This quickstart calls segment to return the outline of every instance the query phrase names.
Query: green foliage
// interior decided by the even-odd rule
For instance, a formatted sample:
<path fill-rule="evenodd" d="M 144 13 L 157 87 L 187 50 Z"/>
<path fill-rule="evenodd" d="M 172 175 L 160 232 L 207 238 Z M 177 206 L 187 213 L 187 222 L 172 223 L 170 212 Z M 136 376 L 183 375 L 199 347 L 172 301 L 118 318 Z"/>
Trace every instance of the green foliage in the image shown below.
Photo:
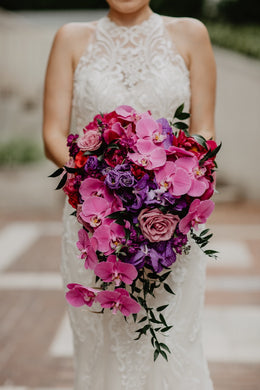
<path fill-rule="evenodd" d="M 2 0 L 1 5 L 3 7 L 12 10 L 17 10 L 30 9 L 34 10 L 47 9 L 86 9 L 90 8 L 95 9 L 102 9 L 107 8 L 107 4 L 105 0 L 73 0 L 75 1 L 67 0 L 36 0 L 38 1 L 32 0 Z"/>
<path fill-rule="evenodd" d="M 260 60 L 260 25 L 241 25 L 209 21 L 205 22 L 208 29 L 211 40 L 213 44 L 233 50 L 252 57 L 259 58 Z"/>
<path fill-rule="evenodd" d="M 218 9 L 220 16 L 221 16 L 231 22 L 237 23 L 252 22 L 256 22 L 254 23 L 260 22 L 260 0 L 221 0 L 218 5 Z"/>
<path fill-rule="evenodd" d="M 151 7 L 154 11 L 164 15 L 177 16 L 178 16 L 201 17 L 204 0 L 183 0 L 179 1 L 175 0 L 170 1 L 168 0 L 151 0 Z"/>
<path fill-rule="evenodd" d="M 24 138 L 19 138 L 12 140 L 13 139 L 0 143 L 0 166 L 11 166 L 25 164 L 35 162 L 41 160 L 44 156 L 43 152 L 38 143 L 32 140 Z"/>

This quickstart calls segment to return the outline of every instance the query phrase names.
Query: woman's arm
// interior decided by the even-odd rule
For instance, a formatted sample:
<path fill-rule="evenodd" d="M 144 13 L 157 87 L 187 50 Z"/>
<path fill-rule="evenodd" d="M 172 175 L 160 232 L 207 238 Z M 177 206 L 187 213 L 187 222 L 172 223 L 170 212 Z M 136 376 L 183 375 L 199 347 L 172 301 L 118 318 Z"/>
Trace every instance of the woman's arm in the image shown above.
<path fill-rule="evenodd" d="M 43 134 L 44 145 L 46 157 L 59 166 L 63 166 L 67 162 L 69 157 L 66 142 L 66 138 L 69 132 L 70 126 L 71 107 L 73 86 L 73 74 L 72 35 L 73 27 L 69 24 L 60 28 L 56 34 L 50 54 L 45 78 L 44 99 Z"/>
<path fill-rule="evenodd" d="M 195 133 L 203 135 L 206 139 L 215 138 L 215 125 L 214 120 L 216 89 L 216 66 L 213 52 L 208 33 L 206 27 L 200 22 L 194 19 L 190 19 L 189 28 L 189 35 L 190 53 L 189 57 L 190 61 L 191 102 L 191 114 L 190 131 L 193 135 Z"/>

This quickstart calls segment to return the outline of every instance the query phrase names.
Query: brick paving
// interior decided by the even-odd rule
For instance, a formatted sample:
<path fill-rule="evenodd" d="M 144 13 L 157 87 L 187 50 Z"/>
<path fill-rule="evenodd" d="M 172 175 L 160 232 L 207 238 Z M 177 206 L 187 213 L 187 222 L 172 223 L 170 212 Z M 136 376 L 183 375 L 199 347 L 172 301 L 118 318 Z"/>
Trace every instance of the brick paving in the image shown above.
<path fill-rule="evenodd" d="M 0 274 L 0 303 L 1 330 L 0 335 L 0 388 L 16 387 L 37 388 L 59 388 L 72 389 L 73 383 L 73 363 L 71 353 L 58 356 L 50 352 L 54 340 L 58 333 L 66 312 L 66 306 L 63 293 L 59 286 L 48 285 L 37 288 L 29 283 L 27 287 L 18 283 L 27 275 L 39 275 L 43 282 L 48 281 L 48 275 L 58 275 L 60 258 L 60 215 L 47 220 L 38 214 L 38 218 L 19 220 L 20 226 L 26 226 L 30 223 L 34 224 L 39 233 L 31 243 L 5 266 Z M 210 225 L 216 232 L 215 242 L 225 239 L 228 244 L 236 239 L 247 248 L 249 259 L 240 259 L 240 263 L 235 266 L 236 259 L 231 259 L 229 264 L 221 263 L 221 256 L 215 265 L 209 258 L 208 276 L 209 286 L 206 293 L 206 311 L 214 314 L 214 310 L 237 310 L 248 317 L 248 321 L 256 313 L 260 316 L 259 310 L 260 296 L 260 285 L 253 286 L 253 278 L 260 278 L 260 205 L 252 203 L 243 203 L 239 204 L 217 204 L 215 212 L 210 221 Z M 249 349 L 244 352 L 240 347 L 238 355 L 230 350 L 225 354 L 219 353 L 224 358 L 219 361 L 215 354 L 209 360 L 209 365 L 216 390 L 260 390 L 260 355 Z M 6 228 L 11 226 L 18 221 L 3 215 L 0 225 L 0 240 Z M 215 280 L 220 281 L 224 278 L 229 278 L 234 283 L 234 288 L 219 286 L 215 289 L 209 284 Z M 11 283 L 9 287 L 2 283 L 1 275 L 6 277 L 12 275 L 17 278 L 17 285 Z M 244 332 L 245 342 L 251 342 L 245 325 Z M 254 340 L 260 351 L 260 333 Z M 241 279 L 244 284 L 240 286 L 236 281 Z M 238 225 L 241 224 L 241 231 L 237 233 Z M 252 286 L 246 281 L 252 279 Z M 247 319 L 241 318 L 242 322 L 246 323 Z"/>

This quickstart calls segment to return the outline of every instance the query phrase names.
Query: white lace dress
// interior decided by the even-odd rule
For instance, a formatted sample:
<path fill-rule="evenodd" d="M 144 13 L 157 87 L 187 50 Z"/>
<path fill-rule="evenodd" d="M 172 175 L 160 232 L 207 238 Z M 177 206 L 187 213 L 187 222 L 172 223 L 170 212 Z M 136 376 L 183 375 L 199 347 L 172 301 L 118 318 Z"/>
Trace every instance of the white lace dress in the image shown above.
<path fill-rule="evenodd" d="M 131 318 L 127 324 L 120 312 L 114 316 L 110 310 L 98 315 L 88 310 L 87 306 L 77 308 L 67 305 L 74 338 L 75 390 L 213 390 L 202 345 L 202 314 L 204 298 L 206 257 L 194 243 L 188 256 L 179 256 L 174 264 L 170 284 L 176 295 L 160 292 L 155 305 L 170 302 L 165 314 L 168 323 L 174 325 L 166 339 L 160 340 L 169 346 L 172 352 L 167 363 L 161 356 L 153 363 L 153 350 L 149 336 L 134 341 L 136 325 Z M 99 112 L 108 112 L 123 104 L 132 105 L 138 111 L 150 110 L 155 118 L 164 117 L 171 119 L 176 109 L 181 103 L 185 102 L 185 111 L 189 110 L 190 93 L 189 72 L 182 57 L 178 53 L 167 31 L 163 17 L 153 13 L 147 20 L 138 25 L 129 28 L 116 25 L 107 17 L 100 19 L 91 40 L 81 58 L 75 72 L 74 82 L 73 113 L 76 119 L 76 126 L 78 132 Z M 93 272 L 85 269 L 83 261 L 79 259 L 76 244 L 79 225 L 74 217 L 69 214 L 74 210 L 66 202 L 63 220 L 64 224 L 61 269 L 65 291 L 67 283 L 75 282 L 90 286 L 94 285 Z"/>

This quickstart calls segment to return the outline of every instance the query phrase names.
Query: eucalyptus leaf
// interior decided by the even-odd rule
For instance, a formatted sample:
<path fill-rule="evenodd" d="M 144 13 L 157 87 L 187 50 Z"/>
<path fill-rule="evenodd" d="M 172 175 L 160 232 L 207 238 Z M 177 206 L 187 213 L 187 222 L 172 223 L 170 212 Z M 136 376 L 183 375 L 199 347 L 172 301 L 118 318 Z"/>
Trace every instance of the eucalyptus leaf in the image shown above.
<path fill-rule="evenodd" d="M 67 180 L 67 174 L 66 172 L 55 189 L 56 190 L 58 190 L 62 188 L 65 184 Z"/>
<path fill-rule="evenodd" d="M 65 168 L 59 168 L 56 170 L 50 175 L 47 177 L 57 177 L 61 175 L 63 173 L 64 169 Z"/>
<path fill-rule="evenodd" d="M 172 290 L 168 284 L 164 283 L 164 289 L 168 292 L 174 295 L 176 294 L 172 291 Z"/>

